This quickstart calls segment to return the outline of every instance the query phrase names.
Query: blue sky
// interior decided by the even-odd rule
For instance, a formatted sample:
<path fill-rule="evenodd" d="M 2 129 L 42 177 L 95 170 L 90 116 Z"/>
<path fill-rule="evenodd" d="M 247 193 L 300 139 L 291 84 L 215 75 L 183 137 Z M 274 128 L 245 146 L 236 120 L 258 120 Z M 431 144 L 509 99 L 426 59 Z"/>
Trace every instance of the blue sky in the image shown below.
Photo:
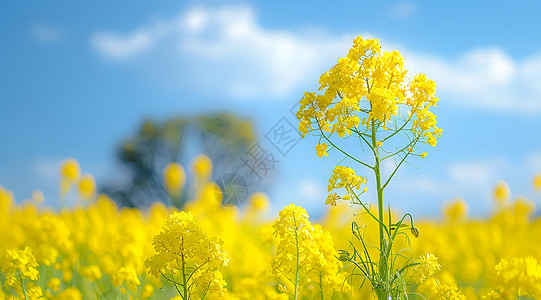
<path fill-rule="evenodd" d="M 34 189 L 42 189 L 50 206 L 57 203 L 57 168 L 64 158 L 73 157 L 79 160 L 83 170 L 95 175 L 99 184 L 108 179 L 115 166 L 114 150 L 120 140 L 132 134 L 144 117 L 163 118 L 178 115 L 189 115 L 227 110 L 252 119 L 262 137 L 281 117 L 292 118 L 288 111 L 304 92 L 315 90 L 320 74 L 345 54 L 355 36 L 379 38 L 385 50 L 401 50 L 413 75 L 422 71 L 437 82 L 440 101 L 436 113 L 444 135 L 435 149 L 427 149 L 429 157 L 412 161 L 416 167 L 404 166 L 385 195 L 394 206 L 420 216 L 438 214 L 442 204 L 456 197 L 465 198 L 473 215 L 485 215 L 492 209 L 490 199 L 491 189 L 498 180 L 507 180 L 514 196 L 525 195 L 540 205 L 541 197 L 532 190 L 531 178 L 541 170 L 541 26 L 537 20 L 541 5 L 538 1 L 486 1 L 480 2 L 452 1 L 354 1 L 350 2 L 308 1 L 95 1 L 81 4 L 70 1 L 29 2 L 4 2 L 0 4 L 0 184 L 12 190 L 19 201 L 30 196 Z M 315 139 L 306 139 L 297 144 L 280 162 L 272 176 L 273 189 L 268 191 L 276 210 L 291 202 L 305 206 L 316 216 L 323 207 L 327 180 L 334 164 L 341 159 L 334 154 L 322 160 L 315 155 Z"/>

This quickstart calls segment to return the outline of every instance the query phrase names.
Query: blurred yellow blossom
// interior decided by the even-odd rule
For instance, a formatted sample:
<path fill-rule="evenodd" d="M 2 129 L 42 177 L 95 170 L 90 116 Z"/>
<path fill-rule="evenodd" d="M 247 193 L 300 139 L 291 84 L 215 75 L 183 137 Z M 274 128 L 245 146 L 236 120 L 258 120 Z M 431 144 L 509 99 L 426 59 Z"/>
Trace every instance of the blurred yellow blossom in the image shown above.
<path fill-rule="evenodd" d="M 458 198 L 451 203 L 445 206 L 444 209 L 444 213 L 445 219 L 452 222 L 463 221 L 467 218 L 468 206 L 466 202 L 462 198 Z"/>
<path fill-rule="evenodd" d="M 80 174 L 80 168 L 79 164 L 76 160 L 72 158 L 68 158 L 62 162 L 60 170 L 61 176 L 63 178 L 68 180 L 72 182 L 76 182 L 79 178 Z"/>
<path fill-rule="evenodd" d="M 506 182 L 502 180 L 498 182 L 494 189 L 493 193 L 494 199 L 498 205 L 499 206 L 501 207 L 507 205 L 510 196 L 510 192 L 509 187 Z"/>
<path fill-rule="evenodd" d="M 164 168 L 163 173 L 163 183 L 165 188 L 171 196 L 176 196 L 180 195 L 180 193 L 185 183 L 186 179 L 186 174 L 183 167 L 179 164 L 175 162 L 171 162 Z"/>
<path fill-rule="evenodd" d="M 429 253 L 424 256 L 420 257 L 418 262 L 419 264 L 411 268 L 412 280 L 418 283 L 422 283 L 430 277 L 435 273 L 441 269 L 441 265 L 438 262 L 438 260 L 433 254 Z"/>
<path fill-rule="evenodd" d="M 532 257 L 527 257 L 525 258 L 514 258 L 510 260 L 502 259 L 495 268 L 496 270 L 496 284 L 501 294 L 507 299 L 523 296 L 530 298 L 538 298 L 541 294 L 541 265 L 539 265 L 536 259 Z"/>
<path fill-rule="evenodd" d="M 51 289 L 52 291 L 57 292 L 61 283 L 60 279 L 59 279 L 55 277 L 51 277 L 48 281 L 47 283 L 47 287 Z"/>
<path fill-rule="evenodd" d="M 536 191 L 541 191 L 541 173 L 540 173 L 536 175 L 535 174 L 533 181 L 533 186 Z"/>
<path fill-rule="evenodd" d="M 195 173 L 196 177 L 200 179 L 201 180 L 207 180 L 210 176 L 212 173 L 212 163 L 209 157 L 205 155 L 201 154 L 200 154 L 193 158 L 193 159 L 191 164 L 193 172 Z"/>
<path fill-rule="evenodd" d="M 68 287 L 60 293 L 53 299 L 58 300 L 82 300 L 82 294 L 80 290 L 75 287 Z"/>
<path fill-rule="evenodd" d="M 78 191 L 81 198 L 82 199 L 87 200 L 91 199 L 95 196 L 96 192 L 96 185 L 95 180 L 93 176 L 87 173 L 86 173 L 82 175 L 78 185 Z"/>
<path fill-rule="evenodd" d="M 82 276 L 86 278 L 90 281 L 94 281 L 98 280 L 102 278 L 102 274 L 100 269 L 99 266 L 95 265 L 92 265 L 84 267 L 80 270 L 81 277 Z"/>

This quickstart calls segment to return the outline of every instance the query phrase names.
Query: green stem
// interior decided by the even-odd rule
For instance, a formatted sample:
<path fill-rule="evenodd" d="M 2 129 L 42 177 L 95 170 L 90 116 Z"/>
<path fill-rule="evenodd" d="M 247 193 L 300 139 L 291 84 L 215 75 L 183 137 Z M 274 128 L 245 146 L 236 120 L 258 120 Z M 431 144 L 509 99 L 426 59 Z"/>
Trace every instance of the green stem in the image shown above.
<path fill-rule="evenodd" d="M 373 169 L 373 167 L 367 164 L 352 156 L 340 148 L 335 145 L 324 133 L 318 121 L 318 127 L 321 133 L 321 134 L 330 144 L 341 152 L 348 157 L 361 164 L 370 169 Z"/>
<path fill-rule="evenodd" d="M 25 286 L 23 280 L 21 273 L 19 273 L 19 277 L 21 282 L 21 285 L 25 299 L 26 300 L 28 300 L 28 296 L 27 295 Z"/>
<path fill-rule="evenodd" d="M 183 285 L 183 292 L 184 296 L 183 297 L 184 300 L 188 300 L 188 292 L 186 276 L 185 257 L 183 253 L 181 253 L 182 263 L 182 267 Z M 183 244 L 183 240 L 182 238 L 182 242 Z M 183 250 L 183 246 L 182 244 L 182 248 Z"/>
<path fill-rule="evenodd" d="M 379 154 L 379 148 L 377 144 L 376 131 L 374 120 L 372 120 L 372 147 L 374 150 L 375 160 L 374 171 L 376 179 L 377 194 L 378 200 L 378 209 L 379 225 L 380 247 L 380 259 L 379 264 L 380 278 L 383 284 L 383 289 L 379 291 L 380 299 L 388 299 L 388 287 L 386 286 L 388 273 L 387 252 L 386 238 L 384 233 L 384 229 L 382 224 L 384 224 L 383 195 L 383 189 L 381 179 L 380 161 Z"/>

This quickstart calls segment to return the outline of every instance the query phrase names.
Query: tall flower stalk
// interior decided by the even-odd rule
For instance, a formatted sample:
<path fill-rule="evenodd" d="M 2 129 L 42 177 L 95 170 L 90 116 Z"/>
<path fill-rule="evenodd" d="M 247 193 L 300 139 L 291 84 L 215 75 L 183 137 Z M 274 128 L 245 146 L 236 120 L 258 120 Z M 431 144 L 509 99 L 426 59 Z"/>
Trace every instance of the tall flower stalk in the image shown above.
<path fill-rule="evenodd" d="M 345 57 L 339 59 L 338 63 L 320 77 L 319 92 L 305 93 L 298 112 L 299 130 L 304 136 L 309 133 L 320 138 L 315 148 L 319 157 L 329 156 L 328 150 L 336 149 L 343 158 L 341 162 L 349 161 L 373 174 L 377 198 L 377 213 L 370 209 L 370 205 L 360 197 L 368 189 L 360 187 L 368 182 L 366 177 L 358 176 L 352 168 L 340 165 L 336 166 L 329 181 L 328 191 L 339 190 L 328 195 L 326 203 L 335 206 L 337 200 L 346 200 L 361 206 L 377 222 L 379 229 L 379 262 L 372 261 L 362 235 L 352 227 L 356 238 L 362 242 L 363 248 L 360 254 L 355 248 L 352 256 L 346 251 L 342 253 L 341 259 L 353 263 L 370 282 L 379 299 L 386 299 L 398 297 L 404 293 L 403 286 L 400 282 L 401 273 L 414 263 L 408 263 L 402 268 L 395 267 L 395 261 L 399 254 L 393 254 L 393 244 L 398 234 L 408 227 L 416 237 L 419 231 L 413 226 L 413 218 L 407 213 L 398 222 L 392 223 L 390 206 L 386 220 L 385 213 L 384 191 L 408 157 L 419 156 L 424 158 L 427 154 L 416 152 L 418 143 L 426 143 L 434 147 L 442 132 L 436 125 L 436 116 L 429 110 L 437 104 L 435 82 L 420 74 L 408 80 L 407 71 L 404 67 L 404 59 L 398 51 L 382 52 L 378 40 L 374 39 L 365 40 L 360 36 L 353 41 L 353 46 Z M 382 169 L 382 163 L 391 158 L 394 162 L 394 169 L 386 175 Z M 359 144 L 355 145 L 347 141 L 351 136 Z M 369 154 L 369 159 L 362 155 L 365 148 Z M 409 216 L 410 224 L 406 226 L 405 222 Z"/>

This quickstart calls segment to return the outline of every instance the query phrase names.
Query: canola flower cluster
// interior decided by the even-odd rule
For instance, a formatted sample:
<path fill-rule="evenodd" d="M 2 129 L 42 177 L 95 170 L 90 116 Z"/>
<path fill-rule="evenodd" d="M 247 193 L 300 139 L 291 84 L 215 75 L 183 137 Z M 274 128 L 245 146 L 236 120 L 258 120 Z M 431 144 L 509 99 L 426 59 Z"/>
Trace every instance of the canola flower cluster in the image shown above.
<path fill-rule="evenodd" d="M 340 137 L 349 136 L 354 131 L 370 130 L 371 125 L 375 123 L 384 131 L 400 131 L 402 126 L 392 122 L 392 118 L 406 112 L 401 110 L 407 109 L 407 117 L 403 115 L 404 125 L 411 122 L 409 129 L 418 140 L 435 146 L 442 132 L 436 125 L 436 117 L 430 110 L 439 100 L 435 97 L 436 87 L 435 82 L 429 79 L 423 74 L 416 75 L 410 81 L 406 83 L 408 70 L 404 68 L 404 58 L 398 51 L 382 52 L 378 39 L 364 39 L 360 36 L 353 40 L 353 46 L 345 57 L 340 58 L 335 66 L 321 75 L 319 93 L 310 93 L 306 92 L 300 102 L 301 106 L 297 114 L 299 121 L 299 131 L 304 135 L 314 130 L 320 130 L 323 135 L 325 131 L 331 134 L 336 133 Z M 319 156 L 325 155 L 326 144 L 319 144 L 316 148 Z"/>
<path fill-rule="evenodd" d="M 272 269 L 271 274 L 282 282 L 279 287 L 280 291 L 289 294 L 295 298 L 304 294 L 319 294 L 321 298 L 331 298 L 335 295 L 339 295 L 347 291 L 348 286 L 344 286 L 345 273 L 338 273 L 343 264 L 334 257 L 336 253 L 333 240 L 329 233 L 324 231 L 320 225 L 311 225 L 306 210 L 291 203 L 279 213 L 279 217 L 273 225 L 275 235 L 279 242 L 276 249 L 276 254 L 271 263 Z M 292 293 L 288 292 L 289 285 Z"/>
<path fill-rule="evenodd" d="M 181 211 L 156 203 L 146 210 L 118 207 L 106 195 L 99 195 L 70 209 L 50 210 L 33 201 L 17 204 L 9 190 L 0 186 L 0 299 L 198 299 L 203 298 L 250 299 L 306 299 L 371 299 L 376 297 L 368 285 L 359 288 L 364 278 L 342 259 L 338 250 L 350 249 L 351 233 L 347 228 L 352 221 L 362 225 L 365 240 L 377 242 L 378 234 L 374 219 L 343 203 L 329 207 L 324 217 L 312 224 L 304 208 L 292 204 L 284 208 L 276 219 L 269 215 L 270 201 L 263 193 L 251 195 L 244 208 L 221 205 L 221 192 L 216 184 L 207 180 L 199 183 L 196 195 Z M 466 202 L 459 199 L 443 208 L 443 218 L 438 221 L 417 221 L 416 226 L 422 235 L 408 246 L 406 240 L 394 242 L 414 251 L 415 263 L 407 272 L 410 293 L 422 295 L 429 299 L 533 299 L 541 297 L 541 240 L 536 238 L 541 229 L 541 218 L 533 216 L 535 208 L 532 202 L 521 196 L 511 201 L 511 190 L 503 181 L 494 188 L 495 211 L 488 219 L 468 219 Z M 193 167 L 192 173 L 208 172 L 211 166 L 205 156 L 203 170 Z M 534 178 L 534 188 L 541 191 L 541 175 Z"/>

